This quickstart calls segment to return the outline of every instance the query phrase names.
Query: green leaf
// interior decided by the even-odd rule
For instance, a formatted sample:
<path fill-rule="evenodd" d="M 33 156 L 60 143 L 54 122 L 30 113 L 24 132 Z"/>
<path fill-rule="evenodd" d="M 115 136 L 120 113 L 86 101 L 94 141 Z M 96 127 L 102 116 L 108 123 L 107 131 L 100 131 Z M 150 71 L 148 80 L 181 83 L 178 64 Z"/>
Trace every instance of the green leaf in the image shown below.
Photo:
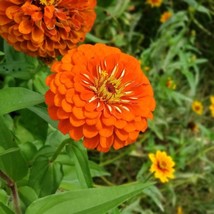
<path fill-rule="evenodd" d="M 13 87 L 9 88 L 5 88 L 0 90 L 0 97 L 1 103 L 0 114 L 4 114 L 21 109 L 33 106 L 41 103 L 44 102 L 44 97 L 40 94 L 30 90 L 24 88 L 18 87 Z"/>
<path fill-rule="evenodd" d="M 0 156 L 0 168 L 11 178 L 15 181 L 19 180 L 25 176 L 27 174 L 28 170 L 27 164 L 20 152 L 18 147 L 15 142 L 13 136 L 11 132 L 8 128 L 4 122 L 3 116 L 2 118 L 0 115 L 0 145 L 3 149 L 7 151 L 12 149 L 13 152 L 8 152 L 2 156 Z M 17 148 L 17 151 L 14 150 Z"/>
<path fill-rule="evenodd" d="M 55 193 L 59 186 L 63 176 L 62 170 L 61 168 L 61 164 L 56 162 L 50 162 L 47 156 L 39 156 L 34 162 L 31 169 L 29 181 L 29 185 L 33 188 L 39 196 L 46 196 L 46 195 Z"/>
<path fill-rule="evenodd" d="M 8 196 L 5 190 L 1 189 L 0 190 L 0 198 L 2 203 L 7 204 L 9 199 L 10 199 L 10 196 Z"/>
<path fill-rule="evenodd" d="M 86 35 L 86 39 L 92 42 L 97 43 L 103 43 L 104 44 L 109 43 L 109 41 L 101 39 L 89 33 Z"/>
<path fill-rule="evenodd" d="M 94 214 L 102 214 L 115 207 L 119 205 L 125 201 L 140 193 L 146 188 L 153 184 L 150 183 L 132 183 L 130 184 L 112 187 L 105 187 L 99 188 L 85 189 L 67 192 L 59 194 L 46 197 L 38 200 L 34 202 L 30 205 L 26 211 L 26 214 L 58 214 L 63 212 L 63 214 Z"/>
<path fill-rule="evenodd" d="M 47 136 L 48 124 L 40 117 L 36 114 L 31 111 L 28 110 L 28 109 L 24 109 L 20 111 L 19 110 L 20 116 L 19 123 L 32 134 L 34 138 L 40 140 L 44 142 L 45 141 Z M 36 128 L 37 127 L 39 128 Z M 21 136 L 20 137 L 21 139 Z"/>
<path fill-rule="evenodd" d="M 24 203 L 27 206 L 37 199 L 38 199 L 38 197 L 35 191 L 31 187 L 27 186 L 22 186 L 18 188 L 19 195 L 21 199 Z"/>
<path fill-rule="evenodd" d="M 103 167 L 97 164 L 96 163 L 89 160 L 89 166 L 92 178 L 93 177 L 108 176 L 110 176 L 110 173 L 106 171 Z"/>
<path fill-rule="evenodd" d="M 120 17 L 126 10 L 130 2 L 130 0 L 119 0 L 115 1 L 115 4 L 107 8 L 107 10 L 110 15 L 110 16 L 115 17 Z"/>
<path fill-rule="evenodd" d="M 164 198 L 163 197 L 161 193 L 157 187 L 153 186 L 152 186 L 148 188 L 143 191 L 143 192 L 151 198 L 159 208 L 162 212 L 164 212 L 164 208 L 162 203 L 161 200 L 162 202 Z"/>
<path fill-rule="evenodd" d="M 2 149 L 1 145 L 0 147 L 0 157 L 11 153 L 19 151 L 19 148 L 18 148 L 14 147 L 16 148 L 11 148 L 6 150 Z"/>
<path fill-rule="evenodd" d="M 74 158 L 75 167 L 79 181 L 82 187 L 85 188 L 89 187 L 88 188 L 93 186 L 92 184 L 92 180 L 88 163 L 88 159 L 86 150 L 83 148 L 82 143 L 80 143 L 72 142 L 71 148 L 72 152 L 73 160 Z"/>
<path fill-rule="evenodd" d="M 36 114 L 48 123 L 53 127 L 57 129 L 57 122 L 52 120 L 49 116 L 46 108 L 42 107 L 38 107 L 32 106 L 34 107 L 29 107 L 28 109 Z"/>
<path fill-rule="evenodd" d="M 13 214 L 15 213 L 11 211 L 13 210 L 11 210 L 1 202 L 0 203 L 0 213 L 3 214 Z"/>

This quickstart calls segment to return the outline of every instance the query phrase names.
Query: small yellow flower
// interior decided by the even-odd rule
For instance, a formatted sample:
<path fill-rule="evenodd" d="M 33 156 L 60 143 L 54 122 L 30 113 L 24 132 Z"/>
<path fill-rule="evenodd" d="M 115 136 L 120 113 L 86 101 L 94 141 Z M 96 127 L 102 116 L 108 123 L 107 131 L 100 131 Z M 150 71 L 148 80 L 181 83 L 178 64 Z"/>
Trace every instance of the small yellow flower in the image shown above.
<path fill-rule="evenodd" d="M 149 157 L 152 162 L 152 164 L 150 168 L 150 172 L 154 173 L 155 178 L 161 179 L 159 180 L 163 183 L 168 182 L 168 179 L 173 179 L 174 177 L 174 168 L 173 168 L 175 164 L 171 157 L 166 154 L 167 153 L 163 151 L 163 152 L 158 150 L 156 153 L 156 154 L 151 153 L 150 152 Z"/>
<path fill-rule="evenodd" d="M 167 80 L 166 85 L 169 89 L 171 89 L 175 90 L 176 88 L 176 84 L 172 78 L 170 76 Z"/>
<path fill-rule="evenodd" d="M 161 23 L 165 23 L 167 21 L 171 18 L 172 14 L 170 11 L 167 11 L 165 12 L 161 15 L 160 20 Z"/>
<path fill-rule="evenodd" d="M 147 0 L 147 3 L 152 7 L 160 7 L 162 3 L 162 0 Z"/>
<path fill-rule="evenodd" d="M 181 206 L 178 206 L 177 210 L 177 214 L 183 214 L 183 210 Z"/>
<path fill-rule="evenodd" d="M 212 96 L 210 96 L 210 100 L 211 104 L 214 104 L 214 95 Z"/>
<path fill-rule="evenodd" d="M 209 108 L 211 113 L 211 117 L 214 117 L 214 103 L 210 105 Z"/>
<path fill-rule="evenodd" d="M 192 103 L 192 109 L 196 114 L 201 115 L 203 114 L 203 106 L 201 102 L 196 100 Z"/>

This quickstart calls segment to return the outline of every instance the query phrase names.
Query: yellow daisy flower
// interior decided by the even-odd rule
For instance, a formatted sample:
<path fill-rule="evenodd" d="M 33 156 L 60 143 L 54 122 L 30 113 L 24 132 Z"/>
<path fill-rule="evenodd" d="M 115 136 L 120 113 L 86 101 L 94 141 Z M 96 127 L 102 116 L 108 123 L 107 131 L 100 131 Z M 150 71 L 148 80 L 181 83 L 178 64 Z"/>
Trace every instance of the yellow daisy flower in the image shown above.
<path fill-rule="evenodd" d="M 147 0 L 147 3 L 152 7 L 160 7 L 162 3 L 162 0 Z"/>
<path fill-rule="evenodd" d="M 209 108 L 211 113 L 211 117 L 214 117 L 214 103 L 210 105 Z"/>
<path fill-rule="evenodd" d="M 211 104 L 214 104 L 214 95 L 212 96 L 210 96 L 210 100 Z"/>
<path fill-rule="evenodd" d="M 163 151 L 163 152 L 158 150 L 156 153 L 156 154 L 151 153 L 150 152 L 149 157 L 152 162 L 152 164 L 150 168 L 150 172 L 154 173 L 155 178 L 161 179 L 159 180 L 163 183 L 168 182 L 169 179 L 173 179 L 174 177 L 174 168 L 173 168 L 175 164 L 171 157 L 166 154 L 167 153 Z"/>
<path fill-rule="evenodd" d="M 177 210 L 177 214 L 183 214 L 183 210 L 181 206 L 178 206 Z"/>
<path fill-rule="evenodd" d="M 201 115 L 203 114 L 203 104 L 199 101 L 195 100 L 192 104 L 192 109 L 196 114 Z"/>

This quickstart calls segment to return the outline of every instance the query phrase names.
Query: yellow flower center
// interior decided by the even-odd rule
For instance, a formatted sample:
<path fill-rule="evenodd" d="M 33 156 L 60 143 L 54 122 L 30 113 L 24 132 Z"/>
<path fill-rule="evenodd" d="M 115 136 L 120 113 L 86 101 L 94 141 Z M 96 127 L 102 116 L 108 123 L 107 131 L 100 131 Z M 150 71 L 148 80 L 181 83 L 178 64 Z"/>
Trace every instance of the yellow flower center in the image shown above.
<path fill-rule="evenodd" d="M 49 5 L 53 5 L 55 2 L 55 0 L 40 0 L 40 4 L 48 6 Z"/>
<path fill-rule="evenodd" d="M 120 99 L 123 95 L 123 91 L 124 87 L 121 85 L 121 81 L 124 74 L 125 70 L 123 71 L 119 78 L 114 77 L 116 72 L 117 74 L 118 66 L 117 64 L 110 75 L 108 75 L 107 71 L 103 70 L 101 70 L 100 66 L 98 69 L 98 78 L 95 79 L 95 84 L 93 88 L 93 89 L 101 101 L 105 101 L 109 103 L 116 103 L 120 101 Z"/>

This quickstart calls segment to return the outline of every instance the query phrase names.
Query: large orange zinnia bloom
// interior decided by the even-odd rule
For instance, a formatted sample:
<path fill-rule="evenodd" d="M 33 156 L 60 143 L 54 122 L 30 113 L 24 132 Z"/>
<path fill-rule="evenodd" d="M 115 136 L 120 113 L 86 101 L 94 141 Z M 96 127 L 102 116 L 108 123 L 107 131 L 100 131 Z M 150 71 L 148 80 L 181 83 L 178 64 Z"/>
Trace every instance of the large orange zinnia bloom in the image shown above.
<path fill-rule="evenodd" d="M 155 107 L 155 101 L 153 97 L 153 91 L 149 81 L 142 71 L 138 60 L 131 56 L 123 53 L 119 49 L 100 44 L 93 45 L 81 45 L 77 48 L 71 50 L 59 61 L 54 63 L 51 69 L 54 73 L 48 77 L 46 81 L 50 89 L 46 94 L 46 102 L 48 106 L 48 111 L 52 119 L 59 120 L 58 128 L 64 134 L 69 133 L 71 138 L 75 140 L 83 139 L 84 146 L 90 149 L 96 149 L 103 152 L 107 152 L 111 147 L 118 149 L 135 142 L 140 131 L 144 132 L 147 128 L 147 118 L 152 118 L 152 112 Z"/>
<path fill-rule="evenodd" d="M 60 55 L 64 55 L 67 51 L 75 46 L 79 42 L 83 41 L 87 32 L 89 32 L 94 22 L 96 15 L 93 8 L 96 6 L 96 0 L 0 0 L 0 35 L 5 39 L 16 49 L 32 56 L 49 57 L 54 57 Z"/>

